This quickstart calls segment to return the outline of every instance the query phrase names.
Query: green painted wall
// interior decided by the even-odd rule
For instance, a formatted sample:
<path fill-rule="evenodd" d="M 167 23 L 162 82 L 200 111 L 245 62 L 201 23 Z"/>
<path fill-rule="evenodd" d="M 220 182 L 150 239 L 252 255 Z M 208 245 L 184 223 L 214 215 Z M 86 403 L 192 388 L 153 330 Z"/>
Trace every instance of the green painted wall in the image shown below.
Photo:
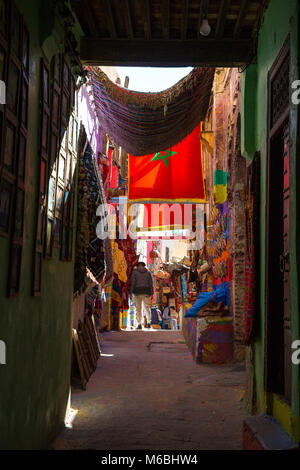
<path fill-rule="evenodd" d="M 252 158 L 254 151 L 259 150 L 261 154 L 261 211 L 260 215 L 261 227 L 261 276 L 260 323 L 255 340 L 253 354 L 255 370 L 255 381 L 257 410 L 260 414 L 266 410 L 264 402 L 265 397 L 263 384 L 264 376 L 264 332 L 265 310 L 265 243 L 266 177 L 267 127 L 267 75 L 289 33 L 291 48 L 291 82 L 300 78 L 299 71 L 299 36 L 298 32 L 299 24 L 299 6 L 297 0 L 290 0 L 286 3 L 279 0 L 271 0 L 265 15 L 263 24 L 260 30 L 258 42 L 257 63 L 250 66 L 243 75 L 242 90 L 243 97 L 242 142 L 243 151 L 246 156 Z M 291 265 L 291 305 L 292 339 L 300 339 L 299 322 L 298 293 L 298 268 L 299 262 L 297 242 L 297 236 L 299 232 L 299 210 L 297 210 L 297 202 L 299 190 L 299 163 L 298 126 L 298 107 L 292 104 L 290 117 L 291 129 L 290 133 L 291 143 L 290 163 L 291 167 L 291 201 L 290 212 L 291 222 L 290 243 Z M 299 367 L 293 365 L 292 378 L 292 395 L 291 412 L 294 417 L 299 418 Z"/>
<path fill-rule="evenodd" d="M 43 55 L 41 47 L 41 37 L 44 41 L 54 28 L 50 11 L 45 12 L 45 2 L 36 0 L 21 0 L 16 2 L 24 16 L 30 32 L 29 122 L 26 171 L 25 227 L 20 296 L 13 299 L 6 299 L 8 251 L 8 241 L 0 236 L 0 339 L 5 341 L 7 349 L 7 364 L 0 366 L 1 399 L 0 404 L 0 449 L 31 449 L 46 448 L 63 423 L 69 391 L 71 351 L 71 326 L 74 266 L 73 262 L 63 262 L 59 260 L 59 252 L 54 248 L 53 260 L 43 260 L 42 275 L 42 296 L 37 298 L 31 297 L 33 265 L 33 254 L 36 211 L 36 201 L 39 175 L 39 159 L 38 152 L 40 59 Z M 52 36 L 44 43 L 48 55 L 58 52 L 57 41 Z M 56 37 L 60 38 L 60 30 L 56 27 Z M 50 9 L 51 2 L 46 2 Z"/>

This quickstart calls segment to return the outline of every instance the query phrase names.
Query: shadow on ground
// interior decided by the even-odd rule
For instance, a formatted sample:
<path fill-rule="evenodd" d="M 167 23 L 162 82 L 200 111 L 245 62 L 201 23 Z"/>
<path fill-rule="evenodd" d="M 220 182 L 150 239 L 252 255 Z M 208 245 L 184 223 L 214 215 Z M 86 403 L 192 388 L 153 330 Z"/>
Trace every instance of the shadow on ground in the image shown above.
<path fill-rule="evenodd" d="M 77 388 L 72 391 L 72 399 L 73 417 L 78 410 L 73 422 L 71 416 L 69 425 L 53 443 L 53 449 L 131 450 L 136 449 L 167 450 L 242 449 L 242 422 L 246 414 L 243 399 L 245 384 L 245 374 L 244 367 L 238 363 L 224 366 L 200 365 L 194 362 L 183 340 L 181 333 L 176 331 L 132 331 L 130 332 L 109 332 L 101 335 L 102 355 L 99 360 L 97 370 L 88 382 L 86 392 Z"/>

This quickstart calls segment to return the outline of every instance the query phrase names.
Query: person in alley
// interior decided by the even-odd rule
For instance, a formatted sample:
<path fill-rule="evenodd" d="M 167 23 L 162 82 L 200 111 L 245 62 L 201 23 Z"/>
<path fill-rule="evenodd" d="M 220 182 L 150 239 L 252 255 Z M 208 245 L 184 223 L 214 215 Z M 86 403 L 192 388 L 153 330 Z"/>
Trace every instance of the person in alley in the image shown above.
<path fill-rule="evenodd" d="M 148 270 L 144 262 L 140 261 L 137 265 L 137 268 L 133 272 L 131 276 L 130 289 L 130 293 L 135 299 L 136 313 L 137 325 L 137 329 L 142 329 L 142 325 L 144 324 L 144 314 L 146 317 L 146 325 L 149 329 L 151 325 L 151 299 L 153 295 L 153 281 L 151 273 Z"/>

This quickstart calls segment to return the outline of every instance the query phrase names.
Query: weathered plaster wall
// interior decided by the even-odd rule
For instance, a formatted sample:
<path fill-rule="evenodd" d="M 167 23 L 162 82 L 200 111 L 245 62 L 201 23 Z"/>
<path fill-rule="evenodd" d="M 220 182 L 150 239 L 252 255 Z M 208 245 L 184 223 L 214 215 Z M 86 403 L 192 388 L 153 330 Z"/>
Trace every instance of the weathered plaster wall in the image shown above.
<path fill-rule="evenodd" d="M 231 299 L 233 318 L 234 316 L 234 356 L 235 360 L 242 361 L 245 356 L 245 347 L 243 339 L 244 329 L 244 278 L 245 256 L 245 190 L 246 168 L 246 159 L 238 153 L 233 156 L 229 169 L 230 178 L 229 185 L 230 195 L 229 199 L 230 237 L 230 254 L 232 261 Z"/>
<path fill-rule="evenodd" d="M 245 199 L 246 159 L 241 154 L 240 144 L 241 140 L 240 117 L 241 98 L 240 91 L 240 74 L 238 69 L 224 69 L 216 69 L 214 85 L 213 113 L 214 133 L 214 149 L 212 166 L 214 170 L 222 170 L 228 173 L 227 187 L 229 214 L 229 250 L 232 268 L 230 283 L 230 293 L 231 313 L 233 317 L 234 331 L 234 360 L 241 361 L 245 358 L 245 347 L 243 343 L 244 286 L 244 260 L 245 238 Z"/>
<path fill-rule="evenodd" d="M 228 197 L 230 228 L 229 246 L 232 269 L 231 288 L 231 300 L 234 328 L 234 360 L 239 361 L 244 360 L 245 354 L 245 347 L 243 339 L 244 325 L 244 264 L 245 242 L 245 193 L 246 171 L 246 159 L 241 153 L 241 149 L 240 145 L 241 139 L 240 112 L 241 105 L 240 82 L 240 74 L 238 69 L 230 69 L 227 80 L 225 98 L 228 108 L 228 122 L 226 162 L 229 176 L 228 179 Z"/>
<path fill-rule="evenodd" d="M 51 16 L 48 10 L 45 15 L 45 2 L 34 0 L 18 0 L 17 4 L 24 15 L 30 34 L 29 117 L 26 170 L 25 228 L 20 295 L 16 298 L 6 299 L 6 292 L 8 253 L 8 241 L 0 237 L 0 338 L 6 342 L 7 350 L 7 365 L 0 367 L 1 398 L 0 403 L 0 449 L 34 449 L 46 447 L 62 425 L 69 394 L 70 364 L 71 356 L 71 325 L 74 267 L 73 262 L 63 262 L 59 260 L 58 250 L 54 248 L 52 260 L 43 260 L 42 269 L 42 295 L 35 298 L 31 296 L 32 288 L 34 235 L 36 218 L 36 201 L 38 185 L 39 159 L 38 151 L 39 109 L 40 59 L 43 55 L 41 48 L 41 24 L 45 33 L 50 34 L 52 30 Z M 53 54 L 58 52 L 57 43 L 54 39 L 51 44 Z"/>
<path fill-rule="evenodd" d="M 248 150 L 247 155 L 252 159 L 254 150 L 259 150 L 261 154 L 261 211 L 260 215 L 261 261 L 260 317 L 254 345 L 251 352 L 252 362 L 255 371 L 253 388 L 258 413 L 273 412 L 275 408 L 274 401 L 269 396 L 267 401 L 264 389 L 264 334 L 265 312 L 265 269 L 266 193 L 266 164 L 267 142 L 267 75 L 282 46 L 288 35 L 290 35 L 291 55 L 291 63 L 290 75 L 291 82 L 299 78 L 299 2 L 295 0 L 284 2 L 280 0 L 272 0 L 265 14 L 264 21 L 259 34 L 257 60 L 257 65 L 250 66 L 244 74 L 243 79 L 242 148 Z M 299 229 L 299 216 L 297 208 L 299 177 L 299 155 L 298 134 L 299 130 L 298 107 L 291 103 L 290 122 L 290 174 L 291 196 L 290 215 L 291 225 L 290 230 L 291 316 L 292 340 L 300 338 L 299 323 L 298 284 L 299 248 L 297 244 Z M 287 431 L 291 433 L 295 439 L 299 439 L 299 366 L 292 366 L 292 399 L 290 411 L 289 430 L 278 415 Z"/>

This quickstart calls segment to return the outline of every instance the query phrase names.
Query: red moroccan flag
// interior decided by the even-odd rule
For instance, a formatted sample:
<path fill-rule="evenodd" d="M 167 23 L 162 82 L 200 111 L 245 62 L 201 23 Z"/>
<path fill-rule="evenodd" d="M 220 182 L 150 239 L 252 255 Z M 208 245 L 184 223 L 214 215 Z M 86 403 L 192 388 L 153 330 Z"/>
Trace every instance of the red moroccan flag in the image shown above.
<path fill-rule="evenodd" d="M 129 201 L 134 202 L 164 201 L 167 202 L 205 202 L 205 196 L 201 150 L 200 137 L 201 123 L 186 138 L 176 145 L 164 151 L 149 155 L 138 157 L 129 155 L 129 186 L 128 197 Z"/>

